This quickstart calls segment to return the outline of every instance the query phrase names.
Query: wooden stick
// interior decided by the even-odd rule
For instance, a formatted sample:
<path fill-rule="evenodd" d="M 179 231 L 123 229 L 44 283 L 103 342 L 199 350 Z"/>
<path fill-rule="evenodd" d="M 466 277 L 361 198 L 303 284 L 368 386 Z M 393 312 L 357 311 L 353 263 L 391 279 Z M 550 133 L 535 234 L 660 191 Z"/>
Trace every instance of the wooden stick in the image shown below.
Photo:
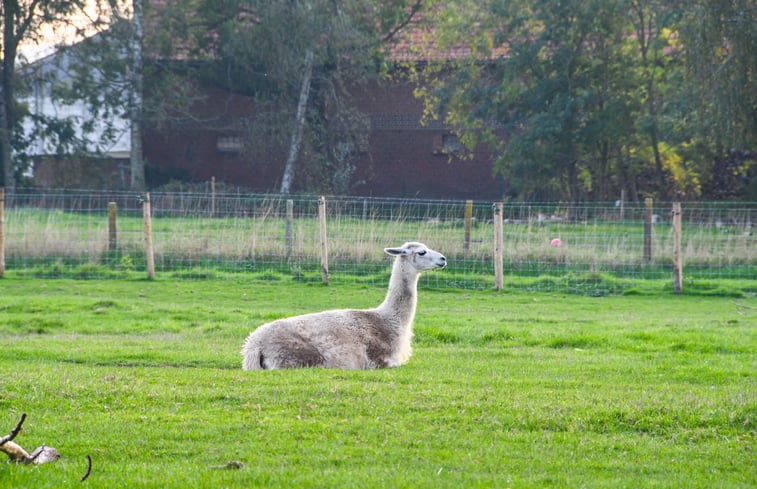
<path fill-rule="evenodd" d="M 672 212 L 673 216 L 672 220 L 673 224 L 674 244 L 673 269 L 673 274 L 674 292 L 678 294 L 682 293 L 682 273 L 683 267 L 681 251 L 681 206 L 680 202 L 674 202 Z"/>
<path fill-rule="evenodd" d="M 0 452 L 3 452 L 7 454 L 11 461 L 27 464 L 32 462 L 32 457 L 25 449 L 16 443 L 12 441 L 8 441 L 1 445 L 0 446 Z"/>
<path fill-rule="evenodd" d="M 464 218 L 464 258 L 467 258 L 469 252 L 470 244 L 471 220 L 472 220 L 473 200 L 467 200 L 466 203 Z"/>
<path fill-rule="evenodd" d="M 644 260 L 648 262 L 652 261 L 652 228 L 653 198 L 645 198 L 645 205 L 644 232 L 643 246 Z"/>
<path fill-rule="evenodd" d="M 625 189 L 621 189 L 620 202 L 620 221 L 624 221 L 625 217 L 624 206 L 625 208 Z"/>
<path fill-rule="evenodd" d="M 291 257 L 292 250 L 293 244 L 293 200 L 289 199 L 286 202 L 286 227 L 285 236 L 286 258 L 288 261 Z"/>
<path fill-rule="evenodd" d="M 108 240 L 109 250 L 114 252 L 117 248 L 117 206 L 116 202 L 109 202 L 108 209 L 108 225 L 109 231 L 108 235 L 109 239 Z"/>
<path fill-rule="evenodd" d="M 18 435 L 27 416 L 26 413 L 22 413 L 21 417 L 16 426 L 9 434 L 2 438 L 0 438 L 0 446 L 1 446 L 14 439 Z"/>
<path fill-rule="evenodd" d="M 503 290 L 503 206 L 502 202 L 494 203 L 493 211 L 494 233 L 494 260 L 495 282 L 495 290 Z"/>
<path fill-rule="evenodd" d="M 61 456 L 56 449 L 43 445 L 39 447 L 30 454 L 22 447 L 12 440 L 18 435 L 27 415 L 23 413 L 15 428 L 6 436 L 0 438 L 0 452 L 6 453 L 9 457 L 11 461 L 28 465 L 39 465 L 57 460 Z"/>
<path fill-rule="evenodd" d="M 153 280 L 155 276 L 154 254 L 152 237 L 151 216 L 150 195 L 149 192 L 144 194 L 143 207 L 144 228 L 146 251 L 146 260 L 148 279 Z"/>
<path fill-rule="evenodd" d="M 326 201 L 325 196 L 321 196 L 318 201 L 319 211 L 320 234 L 321 250 L 321 266 L 322 280 L 323 284 L 329 284 L 328 257 L 328 251 L 326 231 Z"/>
<path fill-rule="evenodd" d="M 211 184 L 211 204 L 210 217 L 215 217 L 216 209 L 216 181 L 215 176 L 212 176 L 210 186 Z"/>
<path fill-rule="evenodd" d="M 82 477 L 79 482 L 84 482 L 89 476 L 91 473 L 92 466 L 92 462 L 91 455 L 88 454 L 87 457 L 88 464 L 86 472 Z"/>

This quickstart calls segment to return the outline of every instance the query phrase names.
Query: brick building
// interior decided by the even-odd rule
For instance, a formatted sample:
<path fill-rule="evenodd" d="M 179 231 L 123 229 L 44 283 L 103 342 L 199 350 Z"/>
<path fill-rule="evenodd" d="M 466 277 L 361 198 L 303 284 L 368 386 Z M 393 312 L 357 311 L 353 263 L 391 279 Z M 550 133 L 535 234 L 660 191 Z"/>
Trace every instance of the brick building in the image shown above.
<path fill-rule="evenodd" d="M 423 103 L 413 95 L 414 85 L 398 76 L 380 83 L 375 82 L 352 92 L 352 102 L 369 120 L 368 142 L 351 161 L 354 168 L 350 193 L 358 195 L 396 197 L 485 199 L 500 198 L 505 191 L 503 182 L 493 175 L 493 154 L 482 146 L 466 158 L 456 157 L 462 147 L 456 137 L 439 122 L 422 126 Z M 194 117 L 158 127 L 144 126 L 143 131 L 143 148 L 149 187 L 172 180 L 207 182 L 214 176 L 216 181 L 264 192 L 278 191 L 287 152 L 252 157 L 244 148 L 245 144 L 239 130 L 246 120 L 256 117 L 256 108 L 251 98 L 217 86 L 204 86 L 205 97 L 190 108 Z M 71 186 L 109 188 L 124 188 L 128 182 L 128 147 L 103 158 L 78 158 L 74 161 L 40 153 L 34 155 L 34 174 L 37 184 L 45 186 Z M 411 29 L 392 49 L 389 57 L 402 62 L 424 62 L 424 56 L 438 56 L 428 46 L 420 29 Z M 129 142 L 128 124 L 124 124 L 122 141 Z M 446 57 L 465 54 L 445 52 Z M 300 155 L 300 164 L 308 157 Z"/>
<path fill-rule="evenodd" d="M 413 96 L 413 87 L 404 81 L 368 86 L 353 98 L 357 108 L 367 116 L 370 122 L 368 145 L 353 162 L 355 168 L 353 194 L 398 197 L 491 199 L 503 195 L 503 184 L 493 174 L 493 156 L 484 148 L 479 148 L 470 157 L 461 158 L 454 156 L 461 148 L 458 139 L 440 123 L 422 125 L 420 121 L 423 111 L 422 102 Z M 235 122 L 254 113 L 254 105 L 249 98 L 216 90 L 209 90 L 207 99 L 194 109 L 202 119 L 215 118 L 218 122 L 212 130 L 203 125 L 189 123 L 159 130 L 153 129 L 144 132 L 144 154 L 152 169 L 164 179 L 172 178 L 197 182 L 208 181 L 214 176 L 217 181 L 261 191 L 276 191 L 280 185 L 285 155 L 271 155 L 270 159 L 253 161 L 242 150 Z"/>

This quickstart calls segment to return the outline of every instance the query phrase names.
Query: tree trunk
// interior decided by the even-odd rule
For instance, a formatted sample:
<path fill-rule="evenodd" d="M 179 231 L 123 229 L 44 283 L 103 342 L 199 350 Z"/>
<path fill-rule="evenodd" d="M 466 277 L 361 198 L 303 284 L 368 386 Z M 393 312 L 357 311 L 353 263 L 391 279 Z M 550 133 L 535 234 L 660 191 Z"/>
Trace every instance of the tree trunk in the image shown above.
<path fill-rule="evenodd" d="M 656 176 L 658 181 L 659 193 L 658 197 L 664 198 L 667 192 L 664 171 L 659 146 L 659 131 L 657 117 L 657 106 L 655 98 L 655 66 L 658 60 L 655 53 L 653 60 L 649 60 L 649 52 L 652 38 L 656 27 L 653 14 L 646 16 L 642 2 L 634 2 L 633 6 L 636 10 L 637 22 L 635 27 L 640 49 L 643 70 L 646 81 L 647 113 L 649 120 L 648 134 L 650 139 L 650 144 L 653 150 Z"/>
<path fill-rule="evenodd" d="M 142 144 L 142 117 L 143 95 L 143 70 L 142 49 L 143 31 L 142 27 L 143 7 L 143 0 L 133 0 L 133 5 L 132 34 L 130 50 L 131 56 L 129 74 L 131 91 L 129 102 L 130 142 L 131 142 L 130 161 L 131 179 L 130 186 L 132 190 L 141 191 L 145 190 L 145 177 Z"/>
<path fill-rule="evenodd" d="M 609 186 L 608 178 L 610 162 L 610 145 L 609 141 L 605 140 L 600 143 L 599 148 L 598 177 L 596 187 L 595 197 L 600 201 L 607 201 L 609 194 L 608 190 Z"/>
<path fill-rule="evenodd" d="M 2 163 L 2 174 L 3 180 L 1 184 L 7 189 L 12 190 L 15 186 L 14 165 L 12 159 L 12 151 L 11 147 L 12 133 L 15 124 L 13 84 L 17 44 L 18 42 L 15 30 L 15 7 L 12 2 L 3 0 L 3 16 L 2 61 L 0 79 L 0 159 Z"/>
<path fill-rule="evenodd" d="M 654 98 L 655 95 L 654 70 L 650 68 L 647 75 L 647 96 L 648 112 L 650 119 L 649 132 L 650 142 L 653 152 L 655 164 L 655 170 L 658 182 L 659 192 L 659 198 L 663 199 L 666 198 L 667 191 L 662 160 L 659 147 L 659 131 L 657 117 L 656 102 Z"/>
<path fill-rule="evenodd" d="M 290 146 L 289 153 L 285 166 L 280 190 L 281 194 L 289 194 L 292 186 L 295 170 L 295 163 L 299 153 L 305 120 L 305 113 L 309 96 L 312 76 L 313 50 L 308 49 L 306 53 L 300 94 Z"/>
<path fill-rule="evenodd" d="M 570 197 L 570 201 L 574 204 L 578 204 L 580 198 L 580 194 L 578 176 L 578 162 L 575 156 L 572 156 L 568 164 L 568 181 Z"/>
<path fill-rule="evenodd" d="M 6 86 L 4 72 L 0 86 L 0 158 L 2 161 L 2 181 L 0 181 L 0 186 L 3 186 L 9 190 L 13 190 L 15 186 L 14 169 L 12 160 L 11 143 L 11 136 L 12 126 L 10 123 L 6 93 L 11 90 L 10 86 Z"/>

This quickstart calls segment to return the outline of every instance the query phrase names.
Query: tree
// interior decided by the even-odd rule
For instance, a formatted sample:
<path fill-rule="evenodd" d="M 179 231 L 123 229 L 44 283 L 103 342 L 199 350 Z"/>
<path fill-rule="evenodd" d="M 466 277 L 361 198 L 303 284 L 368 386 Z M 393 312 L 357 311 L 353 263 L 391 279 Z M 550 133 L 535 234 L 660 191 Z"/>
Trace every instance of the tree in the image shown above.
<path fill-rule="evenodd" d="M 313 55 L 313 51 L 309 49 L 306 51 L 302 77 L 300 97 L 298 102 L 296 115 L 292 132 L 292 140 L 290 144 L 289 154 L 285 164 L 284 171 L 281 184 L 280 193 L 285 194 L 289 194 L 291 190 L 294 178 L 295 164 L 300 148 L 302 134 L 305 122 L 305 111 L 309 96 L 312 75 Z"/>
<path fill-rule="evenodd" d="M 73 75 L 70 82 L 58 84 L 55 91 L 57 99 L 66 103 L 83 100 L 92 119 L 85 126 L 109 124 L 116 116 L 128 119 L 131 130 L 132 188 L 141 189 L 144 185 L 141 139 L 141 127 L 166 127 L 178 122 L 190 121 L 208 129 L 235 130 L 246 139 L 245 151 L 268 156 L 288 154 L 282 179 L 282 192 L 289 192 L 297 181 L 300 188 L 344 191 L 348 188 L 351 171 L 350 157 L 363 145 L 368 123 L 351 106 L 349 93 L 353 86 L 380 75 L 382 40 L 388 39 L 423 2 L 415 0 L 407 14 L 405 0 L 349 2 L 342 5 L 329 0 L 302 2 L 279 1 L 195 0 L 143 6 L 141 0 L 124 3 L 108 0 L 103 7 L 112 20 L 107 30 L 69 50 L 77 61 L 66 70 Z M 192 103 L 203 98 L 203 88 L 211 85 L 255 98 L 258 113 L 233 121 L 222 121 L 223 115 L 202 118 L 192 112 Z M 105 135 L 114 136 L 116 130 L 110 125 Z"/>
<path fill-rule="evenodd" d="M 312 0 L 307 2 L 274 1 L 251 1 L 201 2 L 196 15 L 209 29 L 196 31 L 194 57 L 204 59 L 206 78 L 230 90 L 255 97 L 259 112 L 239 130 L 246 136 L 248 151 L 265 154 L 286 155 L 283 172 L 280 189 L 285 194 L 296 188 L 322 191 L 347 192 L 352 172 L 351 159 L 365 143 L 368 121 L 351 105 L 351 91 L 366 81 L 380 78 L 384 44 L 422 4 L 422 0 L 335 2 L 331 0 Z"/>
<path fill-rule="evenodd" d="M 689 157 L 698 166 L 701 177 L 703 193 L 710 198 L 757 198 L 757 95 L 755 72 L 757 65 L 757 9 L 750 0 L 719 1 L 690 1 L 683 11 L 679 31 L 684 71 L 681 92 L 688 95 L 680 104 L 688 120 L 686 137 L 691 153 Z"/>
<path fill-rule="evenodd" d="M 757 69 L 757 9 L 751 1 L 745 0 L 691 1 L 682 12 L 679 34 L 687 68 L 685 83 L 686 90 L 691 96 L 694 127 L 698 136 L 706 135 L 719 148 L 755 149 L 757 137 L 757 93 L 755 76 Z"/>
<path fill-rule="evenodd" d="M 669 7 L 653 0 L 635 0 L 630 3 L 629 17 L 634 29 L 634 37 L 637 41 L 642 82 L 641 98 L 644 103 L 645 111 L 641 121 L 641 132 L 647 135 L 654 161 L 658 196 L 666 198 L 668 185 L 661 152 L 661 140 L 663 136 L 660 129 L 660 108 L 664 102 L 659 85 L 664 82 L 661 78 L 669 75 L 671 70 L 665 69 L 666 57 L 664 51 L 669 45 L 673 32 L 674 19 L 678 14 L 677 9 Z"/>
<path fill-rule="evenodd" d="M 146 186 L 144 157 L 142 148 L 143 130 L 145 126 L 159 126 L 167 121 L 189 116 L 189 106 L 201 96 L 196 93 L 191 70 L 181 69 L 171 61 L 182 47 L 181 33 L 185 32 L 190 10 L 197 6 L 185 1 L 178 5 L 163 2 L 153 9 L 143 0 L 130 0 L 123 2 L 109 0 L 103 6 L 103 15 L 110 19 L 108 26 L 87 40 L 63 49 L 69 55 L 59 59 L 66 64 L 65 71 L 69 78 L 54 85 L 53 94 L 56 101 L 64 104 L 83 103 L 89 118 L 78 126 L 84 138 L 88 128 L 96 126 L 105 129 L 100 138 L 111 139 L 119 137 L 118 121 L 127 120 L 130 146 L 130 189 L 142 192 Z M 151 35 L 144 36 L 146 22 Z"/>
<path fill-rule="evenodd" d="M 70 24 L 75 14 L 84 13 L 87 0 L 3 0 L 0 6 L 0 17 L 2 21 L 2 30 L 0 40 L 2 47 L 2 58 L 0 65 L 0 158 L 2 165 L 2 180 L 0 184 L 12 189 L 15 185 L 18 168 L 13 159 L 13 142 L 18 133 L 21 114 L 15 89 L 16 79 L 16 68 L 19 46 L 23 43 L 32 43 L 39 39 L 43 26 L 59 27 Z M 96 26 L 101 21 L 95 18 L 90 24 Z"/>
<path fill-rule="evenodd" d="M 617 154 L 628 131 L 630 106 L 624 99 L 630 89 L 624 82 L 628 71 L 615 59 L 621 49 L 622 34 L 617 31 L 623 17 L 615 3 L 584 0 L 563 2 L 490 2 L 461 9 L 435 11 L 443 20 L 440 37 L 450 47 L 468 45 L 472 56 L 463 60 L 442 60 L 443 68 L 432 71 L 431 90 L 424 91 L 430 112 L 440 116 L 461 134 L 471 149 L 482 140 L 497 148 L 496 169 L 502 173 L 520 198 L 539 199 L 560 197 L 575 201 L 589 197 L 596 177 L 603 195 L 607 195 L 610 154 Z M 459 35 L 449 35 L 450 26 Z M 458 18 L 458 22 L 450 23 L 450 18 Z"/>
<path fill-rule="evenodd" d="M 143 0 L 132 0 L 131 36 L 129 40 L 127 80 L 130 88 L 129 95 L 129 107 L 128 114 L 130 129 L 131 150 L 130 155 L 131 190 L 141 191 L 145 190 L 145 172 L 142 145 L 143 75 L 143 28 L 142 24 L 144 11 Z"/>
<path fill-rule="evenodd" d="M 436 2 L 427 18 L 439 52 L 459 52 L 461 45 L 469 48 L 470 56 L 431 63 L 419 76 L 426 86 L 418 91 L 424 98 L 429 116 L 441 118 L 458 132 L 471 150 L 483 140 L 496 149 L 496 168 L 511 186 L 510 196 L 525 199 L 608 199 L 624 190 L 636 200 L 643 192 L 661 197 L 696 198 L 702 195 L 745 195 L 754 166 L 757 93 L 754 89 L 755 43 L 755 10 L 745 0 L 706 2 L 661 2 L 657 0 L 572 0 L 561 2 L 515 0 L 462 1 L 451 4 Z M 737 193 L 712 188 L 740 179 L 745 182 Z M 732 179 L 714 178 L 723 171 L 735 173 Z"/>

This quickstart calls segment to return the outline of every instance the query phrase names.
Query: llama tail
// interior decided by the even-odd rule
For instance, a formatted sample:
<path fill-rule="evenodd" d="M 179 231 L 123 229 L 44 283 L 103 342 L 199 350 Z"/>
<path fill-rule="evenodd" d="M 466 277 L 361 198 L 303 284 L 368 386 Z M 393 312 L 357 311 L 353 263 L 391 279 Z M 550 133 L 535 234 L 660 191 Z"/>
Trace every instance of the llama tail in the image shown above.
<path fill-rule="evenodd" d="M 243 357 L 242 366 L 243 370 L 261 370 L 265 368 L 260 343 L 257 337 L 252 332 L 247 338 L 241 352 Z"/>

